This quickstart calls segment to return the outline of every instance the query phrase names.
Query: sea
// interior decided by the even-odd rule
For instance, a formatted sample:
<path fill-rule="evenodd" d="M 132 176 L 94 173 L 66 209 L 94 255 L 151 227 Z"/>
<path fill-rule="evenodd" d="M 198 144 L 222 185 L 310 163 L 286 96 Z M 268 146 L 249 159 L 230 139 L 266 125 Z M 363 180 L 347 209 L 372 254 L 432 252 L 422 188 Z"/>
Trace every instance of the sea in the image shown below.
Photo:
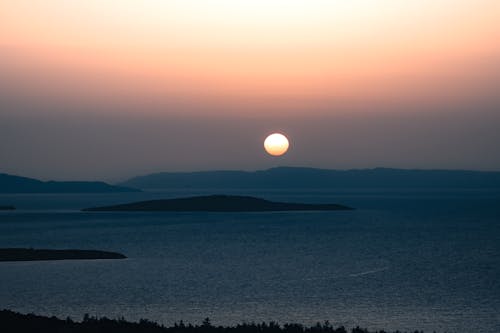
<path fill-rule="evenodd" d="M 17 210 L 0 212 L 0 247 L 25 247 L 59 249 L 93 249 L 120 252 L 129 258 L 122 260 L 80 260 L 0 263 L 0 309 L 81 320 L 84 314 L 135 321 L 143 318 L 169 325 L 179 321 L 201 323 L 207 316 L 215 325 L 233 325 L 244 322 L 268 322 L 313 324 L 327 320 L 335 326 L 407 331 L 422 330 L 426 332 L 500 332 L 500 189 L 366 189 L 280 190 L 194 189 L 147 191 L 140 193 L 87 194 L 1 194 L 0 205 L 16 205 Z M 277 201 L 345 204 L 357 209 L 351 211 L 221 213 L 133 212 L 81 212 L 82 208 L 143 200 L 209 194 L 235 194 L 250 195 Z"/>

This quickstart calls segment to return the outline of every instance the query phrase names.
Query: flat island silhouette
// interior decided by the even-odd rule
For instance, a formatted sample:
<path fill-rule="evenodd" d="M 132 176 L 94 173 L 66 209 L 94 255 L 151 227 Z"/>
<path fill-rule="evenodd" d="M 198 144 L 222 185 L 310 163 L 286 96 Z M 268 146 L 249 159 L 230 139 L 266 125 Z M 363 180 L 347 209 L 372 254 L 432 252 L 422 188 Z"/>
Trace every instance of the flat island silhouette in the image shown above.
<path fill-rule="evenodd" d="M 124 255 L 119 253 L 94 250 L 87 250 L 67 249 L 63 250 L 45 249 L 19 248 L 0 248 L 0 261 L 34 261 L 57 260 L 77 260 L 100 259 L 123 259 L 128 258 Z"/>
<path fill-rule="evenodd" d="M 347 206 L 336 204 L 317 204 L 295 203 L 269 201 L 264 199 L 248 196 L 218 195 L 212 195 L 208 196 L 199 196 L 183 198 L 145 201 L 110 206 L 87 208 L 82 211 L 175 211 L 180 212 L 184 211 L 217 212 L 259 212 L 282 211 L 324 211 L 347 210 L 352 210 L 353 208 Z"/>
<path fill-rule="evenodd" d="M 0 210 L 14 210 L 17 209 L 13 206 L 9 205 L 0 205 Z"/>

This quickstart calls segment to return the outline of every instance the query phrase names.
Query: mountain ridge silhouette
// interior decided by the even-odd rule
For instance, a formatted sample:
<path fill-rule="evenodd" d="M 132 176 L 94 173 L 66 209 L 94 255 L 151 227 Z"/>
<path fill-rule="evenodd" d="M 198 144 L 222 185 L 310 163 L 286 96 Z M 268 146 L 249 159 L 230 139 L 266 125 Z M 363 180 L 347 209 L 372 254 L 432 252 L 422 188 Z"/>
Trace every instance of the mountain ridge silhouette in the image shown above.
<path fill-rule="evenodd" d="M 494 171 L 442 170 L 380 168 L 340 170 L 297 167 L 278 167 L 269 169 L 254 171 L 223 170 L 215 171 L 183 172 L 164 172 L 135 177 L 117 185 L 146 189 L 183 188 L 274 188 L 278 189 L 309 188 L 369 188 L 373 187 L 390 188 L 500 188 L 500 172 Z"/>

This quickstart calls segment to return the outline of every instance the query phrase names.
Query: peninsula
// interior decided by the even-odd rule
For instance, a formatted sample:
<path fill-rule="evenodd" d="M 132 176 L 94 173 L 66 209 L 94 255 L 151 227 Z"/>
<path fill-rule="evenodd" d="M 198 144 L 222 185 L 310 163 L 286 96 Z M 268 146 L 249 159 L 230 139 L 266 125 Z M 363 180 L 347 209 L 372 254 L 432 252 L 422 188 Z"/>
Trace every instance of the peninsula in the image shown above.
<path fill-rule="evenodd" d="M 258 212 L 281 211 L 322 211 L 345 210 L 352 210 L 353 208 L 337 204 L 313 204 L 297 203 L 277 202 L 269 201 L 264 199 L 247 196 L 212 195 L 208 196 L 201 196 L 172 199 L 144 201 L 118 205 L 82 209 L 85 211 L 163 211 L 192 212 L 196 211 L 207 212 Z"/>
<path fill-rule="evenodd" d="M 123 259 L 128 258 L 124 255 L 119 253 L 94 250 L 83 250 L 69 249 L 63 250 L 43 249 L 21 248 L 0 248 L 0 262 L 5 261 L 32 261 L 55 260 L 74 260 L 97 259 Z"/>
<path fill-rule="evenodd" d="M 15 207 L 10 205 L 6 205 L 2 206 L 0 204 L 0 210 L 13 210 L 17 209 Z"/>
<path fill-rule="evenodd" d="M 0 193 L 81 193 L 109 193 L 132 192 L 140 192 L 139 189 L 123 186 L 117 186 L 98 181 L 41 181 L 36 179 L 24 177 L 5 174 L 0 173 Z"/>

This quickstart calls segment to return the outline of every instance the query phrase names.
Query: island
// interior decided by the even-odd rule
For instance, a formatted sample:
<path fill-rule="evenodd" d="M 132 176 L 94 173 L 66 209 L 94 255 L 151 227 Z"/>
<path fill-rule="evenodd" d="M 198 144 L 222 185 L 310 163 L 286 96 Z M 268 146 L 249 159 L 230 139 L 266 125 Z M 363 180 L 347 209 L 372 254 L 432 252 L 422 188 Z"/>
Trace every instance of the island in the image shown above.
<path fill-rule="evenodd" d="M 0 210 L 14 210 L 17 209 L 13 206 L 7 205 L 1 206 L 0 204 Z"/>
<path fill-rule="evenodd" d="M 63 250 L 45 249 L 19 248 L 0 248 L 0 262 L 4 261 L 35 261 L 58 260 L 77 260 L 100 259 L 123 259 L 128 258 L 124 255 L 119 253 L 94 250 L 87 250 L 67 249 Z"/>
<path fill-rule="evenodd" d="M 110 206 L 87 208 L 82 211 L 164 211 L 187 212 L 260 212 L 283 211 L 323 211 L 346 210 L 352 210 L 353 208 L 337 204 L 313 204 L 299 203 L 277 202 L 269 201 L 264 199 L 248 196 L 218 195 L 212 195 L 208 196 L 197 196 L 193 197 L 159 200 L 144 201 Z"/>

